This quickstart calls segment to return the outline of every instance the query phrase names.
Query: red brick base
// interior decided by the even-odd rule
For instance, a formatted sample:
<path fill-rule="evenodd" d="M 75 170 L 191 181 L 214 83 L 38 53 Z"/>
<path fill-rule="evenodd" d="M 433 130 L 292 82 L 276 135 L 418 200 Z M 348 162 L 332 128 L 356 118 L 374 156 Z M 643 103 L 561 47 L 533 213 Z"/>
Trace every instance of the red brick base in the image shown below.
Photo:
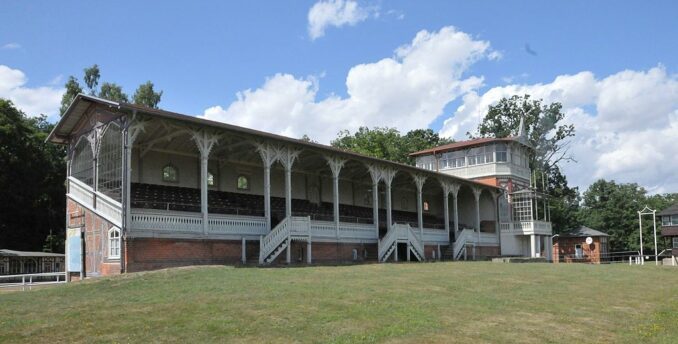
<path fill-rule="evenodd" d="M 196 265 L 229 264 L 237 264 L 241 262 L 242 244 L 241 240 L 201 240 L 179 239 L 139 238 L 130 238 L 125 241 L 126 249 L 126 266 L 128 272 L 133 272 L 183 266 Z M 259 241 L 247 241 L 247 259 L 258 261 Z"/>

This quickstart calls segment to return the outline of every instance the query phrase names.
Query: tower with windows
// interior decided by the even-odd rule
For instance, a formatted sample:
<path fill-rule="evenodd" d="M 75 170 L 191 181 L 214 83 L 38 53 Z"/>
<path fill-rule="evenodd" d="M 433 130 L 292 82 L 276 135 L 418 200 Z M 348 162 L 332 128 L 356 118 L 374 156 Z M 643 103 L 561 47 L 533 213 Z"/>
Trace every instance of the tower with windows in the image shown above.
<path fill-rule="evenodd" d="M 550 257 L 552 232 L 547 195 L 543 192 L 544 188 L 536 182 L 537 174 L 530 169 L 529 162 L 534 150 L 526 138 L 522 120 L 516 136 L 500 138 L 481 138 L 453 143 L 417 152 L 411 154 L 416 160 L 417 167 L 435 171 L 501 188 L 503 193 L 495 196 L 498 206 L 496 226 L 496 232 L 499 239 L 500 256 Z M 483 245 L 482 238 L 479 234 L 477 245 Z M 478 217 L 492 217 L 480 213 Z M 484 228 L 475 228 L 481 234 Z"/>

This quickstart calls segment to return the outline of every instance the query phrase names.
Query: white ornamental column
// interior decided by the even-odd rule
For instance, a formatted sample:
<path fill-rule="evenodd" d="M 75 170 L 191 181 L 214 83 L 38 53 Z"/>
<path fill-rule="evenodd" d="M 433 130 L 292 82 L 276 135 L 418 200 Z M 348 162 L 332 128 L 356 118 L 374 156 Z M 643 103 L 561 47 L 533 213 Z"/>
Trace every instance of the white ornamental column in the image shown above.
<path fill-rule="evenodd" d="M 291 218 L 292 214 L 292 204 L 291 187 L 292 189 L 291 180 L 291 172 L 294 162 L 298 156 L 300 152 L 299 150 L 296 150 L 289 147 L 284 147 L 278 150 L 278 158 L 285 170 L 285 184 L 286 218 Z"/>
<path fill-rule="evenodd" d="M 369 170 L 372 181 L 373 208 L 373 219 L 375 230 L 377 240 L 379 237 L 379 217 L 378 210 L 379 212 L 378 205 L 378 188 L 379 182 L 382 178 L 381 171 L 377 166 L 373 165 L 368 165 L 368 170 Z"/>
<path fill-rule="evenodd" d="M 257 150 L 261 156 L 264 170 L 264 208 L 266 224 L 266 227 L 269 232 L 271 231 L 271 216 L 270 195 L 271 191 L 270 178 L 270 173 L 271 165 L 275 162 L 276 158 L 276 154 L 274 149 L 269 144 L 263 143 L 256 143 Z"/>
<path fill-rule="evenodd" d="M 387 231 L 391 232 L 392 224 L 393 224 L 392 217 L 392 182 L 397 172 L 398 171 L 389 168 L 382 170 L 384 181 L 386 185 L 386 211 Z"/>
<path fill-rule="evenodd" d="M 201 197 L 201 207 L 203 231 L 203 235 L 207 235 L 209 226 L 208 217 L 208 161 L 211 150 L 218 140 L 218 136 L 204 131 L 194 131 L 192 137 L 196 144 L 200 153 L 201 171 L 200 175 Z"/>
<path fill-rule="evenodd" d="M 449 233 L 450 229 L 449 222 L 449 202 L 448 198 L 451 191 L 451 185 L 447 182 L 443 180 L 440 180 L 441 186 L 443 190 L 443 202 L 444 222 L 444 226 L 445 232 Z"/>
<path fill-rule="evenodd" d="M 417 201 L 418 223 L 418 227 L 420 231 L 420 239 L 423 244 L 423 197 L 422 193 L 424 184 L 426 180 L 426 176 L 415 174 L 413 176 L 417 189 Z"/>
<path fill-rule="evenodd" d="M 333 181 L 333 219 L 336 233 L 336 237 L 339 238 L 339 224 L 340 220 L 339 207 L 339 178 L 340 172 L 342 168 L 346 161 L 337 157 L 326 157 L 327 163 L 332 171 Z"/>
<path fill-rule="evenodd" d="M 453 184 L 452 187 L 451 191 L 453 196 L 453 217 L 454 221 L 455 239 L 457 234 L 459 230 L 458 207 L 458 194 L 460 186 L 456 184 Z"/>
<path fill-rule="evenodd" d="M 473 187 L 473 192 L 475 200 L 475 207 L 476 213 L 475 224 L 475 228 L 477 231 L 477 242 L 479 245 L 480 241 L 480 198 L 482 191 L 482 189 L 478 187 Z"/>

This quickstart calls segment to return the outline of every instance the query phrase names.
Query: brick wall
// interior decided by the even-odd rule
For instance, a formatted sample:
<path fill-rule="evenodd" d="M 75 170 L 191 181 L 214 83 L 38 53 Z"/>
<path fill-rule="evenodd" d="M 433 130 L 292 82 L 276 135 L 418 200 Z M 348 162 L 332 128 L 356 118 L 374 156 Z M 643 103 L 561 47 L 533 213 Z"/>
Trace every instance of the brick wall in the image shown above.
<path fill-rule="evenodd" d="M 327 243 L 319 242 L 313 242 L 311 247 L 312 259 L 312 264 L 324 264 L 347 263 L 373 261 L 376 262 L 378 252 L 376 244 Z M 291 262 L 294 263 L 306 262 L 307 243 L 304 241 L 293 241 L 291 251 Z M 286 252 L 283 250 L 273 263 L 277 264 L 284 264 L 286 260 Z M 357 252 L 357 260 L 353 260 L 353 252 L 354 248 Z"/>
<path fill-rule="evenodd" d="M 225 264 L 235 265 L 241 262 L 242 244 L 241 240 L 205 240 L 183 239 L 139 238 L 128 238 L 125 243 L 126 247 L 126 263 L 128 272 L 133 272 L 183 266 L 198 265 Z M 258 261 L 258 255 L 259 241 L 247 241 L 247 259 Z"/>
<path fill-rule="evenodd" d="M 109 222 L 95 214 L 71 199 L 67 199 L 67 226 L 74 228 L 80 227 L 84 233 L 85 249 L 84 253 L 85 259 L 85 271 L 87 276 L 98 276 L 120 274 L 120 263 L 119 259 L 108 259 L 108 231 L 113 225 Z"/>

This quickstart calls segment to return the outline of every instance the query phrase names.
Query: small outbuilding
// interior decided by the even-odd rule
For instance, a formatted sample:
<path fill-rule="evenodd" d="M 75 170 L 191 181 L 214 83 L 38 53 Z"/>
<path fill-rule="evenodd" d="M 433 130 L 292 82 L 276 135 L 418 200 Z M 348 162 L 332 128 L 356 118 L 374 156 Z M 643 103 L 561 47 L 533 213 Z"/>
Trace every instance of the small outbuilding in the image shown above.
<path fill-rule="evenodd" d="M 5 249 L 0 249 L 0 275 L 7 275 L 30 274 L 56 272 L 63 272 L 65 267 L 64 262 L 65 255 L 57 253 L 37 252 L 17 251 Z"/>
<path fill-rule="evenodd" d="M 661 235 L 664 239 L 668 241 L 666 246 L 669 248 L 675 250 L 674 255 L 678 255 L 678 234 L 678 203 L 657 213 L 657 216 L 661 217 Z"/>
<path fill-rule="evenodd" d="M 605 261 L 608 255 L 608 234 L 589 228 L 585 226 L 558 234 L 553 237 L 553 256 L 552 258 L 554 263 L 564 262 L 571 263 L 577 262 L 599 264 Z"/>

